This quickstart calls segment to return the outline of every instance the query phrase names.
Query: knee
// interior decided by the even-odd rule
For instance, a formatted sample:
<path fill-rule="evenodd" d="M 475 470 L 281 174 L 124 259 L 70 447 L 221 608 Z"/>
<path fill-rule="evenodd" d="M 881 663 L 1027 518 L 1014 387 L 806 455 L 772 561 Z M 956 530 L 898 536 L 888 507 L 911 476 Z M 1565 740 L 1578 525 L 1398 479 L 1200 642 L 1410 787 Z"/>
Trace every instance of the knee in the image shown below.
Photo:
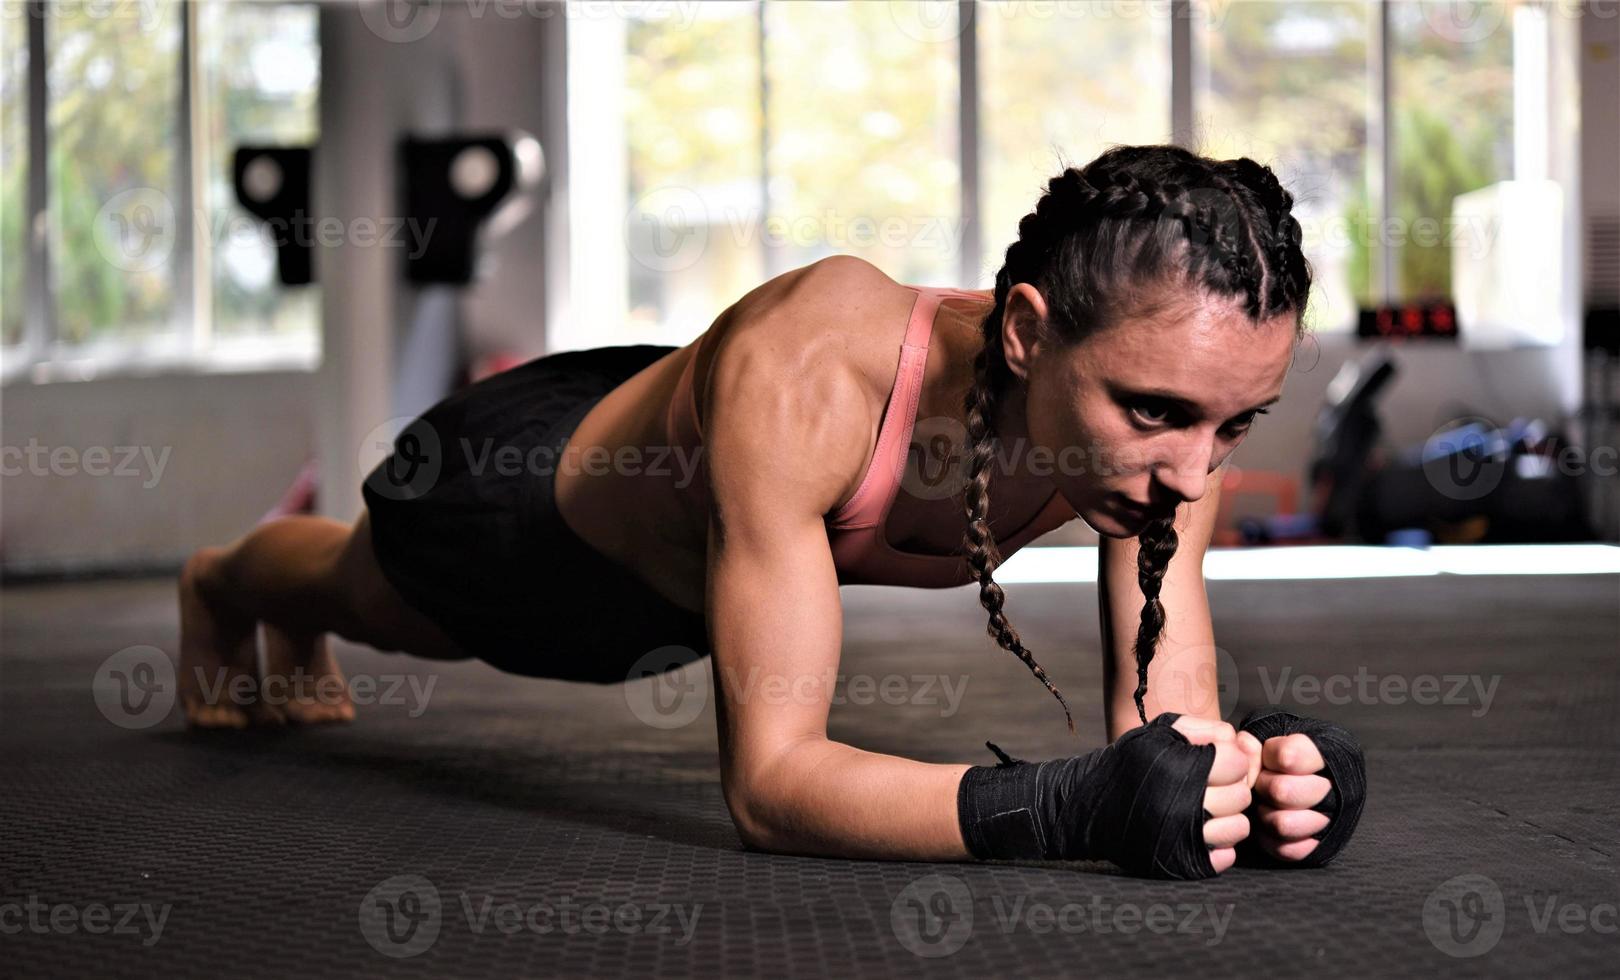
<path fill-rule="evenodd" d="M 210 546 L 197 549 L 183 565 L 180 575 L 180 585 L 183 590 L 192 591 L 204 597 L 217 596 L 225 585 L 226 548 Z"/>

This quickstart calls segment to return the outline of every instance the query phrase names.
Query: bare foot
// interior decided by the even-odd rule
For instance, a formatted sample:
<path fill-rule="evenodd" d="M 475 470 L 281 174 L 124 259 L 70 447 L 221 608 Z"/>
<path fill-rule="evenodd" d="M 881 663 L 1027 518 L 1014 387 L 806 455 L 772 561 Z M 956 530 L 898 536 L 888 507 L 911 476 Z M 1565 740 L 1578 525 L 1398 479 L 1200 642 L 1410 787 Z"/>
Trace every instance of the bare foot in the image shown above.
<path fill-rule="evenodd" d="M 323 634 L 296 634 L 267 623 L 264 628 L 266 645 L 265 686 L 266 698 L 277 704 L 289 723 L 296 724 L 322 724 L 351 722 L 356 714 L 345 677 Z"/>
<path fill-rule="evenodd" d="M 244 728 L 254 725 L 276 725 L 285 721 L 281 711 L 260 701 L 257 671 L 256 623 L 206 598 L 206 589 L 225 549 L 204 547 L 187 561 L 178 582 L 181 625 L 179 685 L 182 707 L 189 724 L 198 728 Z"/>

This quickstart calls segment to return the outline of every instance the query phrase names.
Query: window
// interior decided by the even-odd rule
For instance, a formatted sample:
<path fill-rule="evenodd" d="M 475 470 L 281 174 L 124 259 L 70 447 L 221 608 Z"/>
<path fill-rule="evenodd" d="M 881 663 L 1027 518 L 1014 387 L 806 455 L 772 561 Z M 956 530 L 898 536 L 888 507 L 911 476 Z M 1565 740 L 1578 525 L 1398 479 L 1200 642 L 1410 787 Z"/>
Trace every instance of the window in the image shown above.
<path fill-rule="evenodd" d="M 309 334 L 319 319 L 319 286 L 282 288 L 277 281 L 275 244 L 237 204 L 231 182 L 234 151 L 239 145 L 315 145 L 318 135 L 319 48 L 314 7 L 269 4 L 211 3 L 199 8 L 200 116 L 205 122 L 206 208 L 215 219 L 211 226 L 212 333 L 215 338 L 247 338 L 255 335 L 285 338 Z"/>
<path fill-rule="evenodd" d="M 1016 2 L 979 5 L 975 16 L 979 57 L 979 106 L 984 232 L 977 281 L 966 285 L 988 289 L 1002 264 L 1006 247 L 1016 240 L 1018 221 L 1033 208 L 1047 181 L 1069 165 L 1081 166 L 1115 143 L 1162 143 L 1170 137 L 1170 66 L 1169 23 L 1148 4 L 1032 4 Z"/>
<path fill-rule="evenodd" d="M 567 316 L 549 326 L 548 346 L 563 349 L 639 343 L 683 343 L 702 332 L 726 305 L 762 281 L 764 265 L 760 234 L 763 189 L 760 181 L 759 14 L 756 3 L 715 2 L 698 5 L 617 5 L 611 10 L 581 5 L 568 20 L 569 272 Z"/>
<path fill-rule="evenodd" d="M 1198 151 L 1224 160 L 1245 155 L 1272 166 L 1296 200 L 1294 212 L 1303 232 L 1303 248 L 1316 276 L 1306 322 L 1316 331 L 1352 330 L 1359 306 L 1373 299 L 1368 277 L 1367 227 L 1371 208 L 1365 189 L 1369 91 L 1369 44 L 1372 34 L 1371 9 L 1366 2 L 1250 0 L 1228 6 L 1220 22 L 1203 33 L 1206 64 L 1197 98 L 1200 109 Z"/>
<path fill-rule="evenodd" d="M 956 45 L 952 36 L 944 43 L 930 35 L 901 28 L 916 16 L 907 3 L 851 4 L 770 3 L 765 6 L 766 109 L 769 127 L 767 154 L 769 217 L 766 228 L 773 272 L 784 271 L 836 252 L 864 257 L 902 282 L 945 284 L 954 282 L 960 266 L 960 175 L 958 157 Z"/>
<path fill-rule="evenodd" d="M 140 342 L 148 350 L 182 335 L 176 303 L 178 262 L 173 250 L 184 210 L 175 205 L 180 195 L 176 156 L 179 137 L 181 8 L 171 4 L 150 7 L 145 16 L 86 5 L 51 6 L 46 25 L 48 184 L 51 274 L 56 342 L 68 347 L 112 339 Z"/>
<path fill-rule="evenodd" d="M 22 343 L 24 332 L 26 258 L 27 240 L 28 130 L 26 93 L 28 64 L 27 23 L 20 17 L 0 16 L 0 346 L 11 348 Z"/>
<path fill-rule="evenodd" d="M 1573 14 L 1571 7 L 1532 0 L 1240 0 L 1073 2 L 765 2 L 618 6 L 618 16 L 581 3 L 569 19 L 571 322 L 551 328 L 554 349 L 631 342 L 684 343 L 762 278 L 835 252 L 862 255 L 901 281 L 986 286 L 1047 180 L 1065 165 L 1086 163 L 1111 144 L 1180 141 L 1218 159 L 1246 155 L 1271 166 L 1292 193 L 1316 280 L 1306 322 L 1318 332 L 1350 332 L 1363 306 L 1468 293 L 1450 279 L 1457 246 L 1443 233 L 1463 195 L 1524 174 L 1523 160 L 1542 159 L 1541 177 L 1567 111 L 1556 111 L 1550 72 L 1574 32 L 1546 29 L 1546 18 Z M 625 229 L 580 217 L 629 213 Z"/>
<path fill-rule="evenodd" d="M 1453 8 L 1449 5 L 1398 3 L 1390 7 L 1390 43 L 1395 184 L 1390 213 L 1408 233 L 1391 240 L 1394 294 L 1399 301 L 1450 297 L 1453 247 L 1447 245 L 1447 237 L 1468 248 L 1462 237 L 1479 229 L 1450 227 L 1453 201 L 1460 195 L 1512 177 L 1516 118 L 1514 111 L 1513 20 L 1505 2 Z M 1425 217 L 1439 226 L 1434 234 L 1416 223 Z"/>
<path fill-rule="evenodd" d="M 318 82 L 317 8 L 309 4 L 152 1 L 140 4 L 7 4 L 3 20 L 4 94 L 3 254 L 7 378 L 29 369 L 35 377 L 81 377 L 108 368 L 223 362 L 246 366 L 312 363 L 318 343 L 318 297 L 308 289 L 282 289 L 274 279 L 274 251 L 257 224 L 236 206 L 231 188 L 231 154 L 240 142 L 305 143 L 314 141 Z M 26 174 L 36 166 L 46 173 L 44 222 L 30 219 Z M 28 280 L 29 227 L 47 232 L 35 246 L 45 259 L 44 274 Z M 32 58 L 44 58 L 45 90 L 30 91 L 27 68 Z M 28 139 L 29 118 L 44 118 L 44 156 Z M 38 310 L 42 324 L 28 325 L 28 309 Z M 30 290 L 44 294 L 30 306 Z"/>

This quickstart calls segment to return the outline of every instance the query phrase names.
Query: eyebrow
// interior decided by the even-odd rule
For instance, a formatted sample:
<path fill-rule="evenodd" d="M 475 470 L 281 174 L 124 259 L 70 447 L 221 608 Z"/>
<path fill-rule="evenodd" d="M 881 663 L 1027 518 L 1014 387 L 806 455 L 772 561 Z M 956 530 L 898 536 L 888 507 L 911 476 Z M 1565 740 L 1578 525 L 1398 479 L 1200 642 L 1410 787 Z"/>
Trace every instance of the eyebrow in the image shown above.
<path fill-rule="evenodd" d="M 1120 392 L 1129 397 L 1141 397 L 1156 398 L 1178 405 L 1189 414 L 1200 418 L 1204 416 L 1197 404 L 1172 392 L 1155 389 L 1119 389 Z M 1234 418 L 1253 413 L 1277 403 L 1282 397 L 1278 395 L 1240 412 Z"/>

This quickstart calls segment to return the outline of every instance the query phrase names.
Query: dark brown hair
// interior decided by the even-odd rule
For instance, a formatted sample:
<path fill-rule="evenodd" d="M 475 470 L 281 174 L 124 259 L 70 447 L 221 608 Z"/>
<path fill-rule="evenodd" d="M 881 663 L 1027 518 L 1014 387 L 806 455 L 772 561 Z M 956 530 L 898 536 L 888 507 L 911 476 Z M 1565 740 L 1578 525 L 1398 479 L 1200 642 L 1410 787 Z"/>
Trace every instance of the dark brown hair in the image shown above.
<path fill-rule="evenodd" d="M 1115 146 L 1081 169 L 1070 167 L 1051 179 L 1033 211 L 1020 220 L 1018 239 L 1009 246 L 995 281 L 994 306 L 983 321 L 984 344 L 975 360 L 974 382 L 965 399 L 969 443 L 964 500 L 968 524 L 963 547 L 979 586 L 991 638 L 1026 664 L 1063 707 L 1071 733 L 1074 721 L 1064 698 L 1023 643 L 1004 612 L 1005 595 L 992 576 L 1001 559 L 988 525 L 990 476 L 997 446 L 996 420 L 1001 398 L 1014 380 L 1002 349 L 1001 331 L 1009 290 L 1018 282 L 1037 287 L 1050 311 L 1042 333 L 1059 344 L 1074 344 L 1145 309 L 1168 288 L 1242 299 L 1247 315 L 1257 323 L 1293 312 L 1298 337 L 1313 274 L 1300 248 L 1301 228 L 1291 213 L 1293 198 L 1270 169 L 1248 158 L 1218 161 L 1169 145 Z M 1135 644 L 1138 678 L 1134 700 L 1144 723 L 1148 666 L 1167 618 L 1158 596 L 1177 542 L 1173 515 L 1153 522 L 1139 534 L 1138 583 L 1145 600 Z"/>

